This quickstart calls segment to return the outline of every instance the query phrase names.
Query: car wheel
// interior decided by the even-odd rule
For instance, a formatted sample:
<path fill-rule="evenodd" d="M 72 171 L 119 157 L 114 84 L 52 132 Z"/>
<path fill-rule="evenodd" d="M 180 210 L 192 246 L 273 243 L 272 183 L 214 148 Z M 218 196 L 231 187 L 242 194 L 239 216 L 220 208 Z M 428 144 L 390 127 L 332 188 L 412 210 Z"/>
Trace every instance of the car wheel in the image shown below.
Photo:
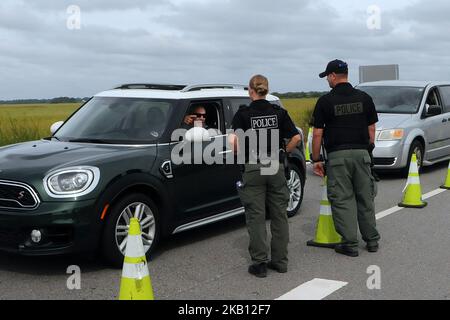
<path fill-rule="evenodd" d="M 104 229 L 102 240 L 102 253 L 107 262 L 116 267 L 121 267 L 123 263 L 128 236 L 129 224 L 130 218 L 134 217 L 138 219 L 140 223 L 142 239 L 147 258 L 156 246 L 159 238 L 159 221 L 158 208 L 150 198 L 143 194 L 131 194 L 126 196 L 113 205 Z"/>
<path fill-rule="evenodd" d="M 296 215 L 301 205 L 303 198 L 305 181 L 305 177 L 301 170 L 295 165 L 291 163 L 290 168 L 290 178 L 287 182 L 288 187 L 290 196 L 287 211 L 288 217 L 292 217 L 292 216 Z"/>
<path fill-rule="evenodd" d="M 402 171 L 402 175 L 408 178 L 411 159 L 413 153 L 416 153 L 417 158 L 417 162 L 419 170 L 420 171 L 422 167 L 424 155 L 424 148 L 422 144 L 422 143 L 415 139 L 411 145 L 410 150 L 408 154 L 408 158 L 407 165 Z"/>

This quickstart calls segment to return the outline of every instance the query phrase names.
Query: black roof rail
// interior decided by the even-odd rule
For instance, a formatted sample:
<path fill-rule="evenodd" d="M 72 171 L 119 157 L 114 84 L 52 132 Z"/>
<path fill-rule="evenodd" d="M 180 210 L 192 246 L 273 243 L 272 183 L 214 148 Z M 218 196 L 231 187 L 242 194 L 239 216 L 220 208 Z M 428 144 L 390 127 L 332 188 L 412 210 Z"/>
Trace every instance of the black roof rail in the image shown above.
<path fill-rule="evenodd" d="M 170 90 L 179 91 L 185 88 L 187 86 L 185 85 L 164 84 L 152 84 L 139 83 L 135 83 L 131 84 L 124 84 L 117 87 L 113 89 L 144 89 L 163 90 Z"/>
<path fill-rule="evenodd" d="M 198 91 L 204 89 L 233 89 L 248 90 L 248 86 L 237 84 L 200 84 L 196 85 L 191 85 L 187 86 L 180 91 L 185 92 Z"/>

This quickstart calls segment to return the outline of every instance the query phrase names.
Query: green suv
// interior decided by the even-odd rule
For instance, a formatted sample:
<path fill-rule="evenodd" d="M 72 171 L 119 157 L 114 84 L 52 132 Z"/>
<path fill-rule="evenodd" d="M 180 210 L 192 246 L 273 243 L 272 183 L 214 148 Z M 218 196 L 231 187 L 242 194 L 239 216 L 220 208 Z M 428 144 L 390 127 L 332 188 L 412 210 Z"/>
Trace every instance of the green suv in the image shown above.
<path fill-rule="evenodd" d="M 51 128 L 52 136 L 38 141 L 27 142 L 0 148 L 0 250 L 27 255 L 49 255 L 71 253 L 101 254 L 111 265 L 122 265 L 130 217 L 138 218 L 141 225 L 143 243 L 148 256 L 159 240 L 170 235 L 236 216 L 244 213 L 236 188 L 236 182 L 241 178 L 238 164 L 204 163 L 175 165 L 171 159 L 172 150 L 181 144 L 195 143 L 184 139 L 173 140 L 172 132 L 182 126 L 184 118 L 193 107 L 201 105 L 206 112 L 206 125 L 217 133 L 201 144 L 203 148 L 219 140 L 226 141 L 234 113 L 242 106 L 251 103 L 245 87 L 233 85 L 195 85 L 191 86 L 142 84 L 129 84 L 95 95 L 65 121 L 56 123 Z M 305 161 L 303 144 L 289 156 L 290 177 L 288 184 L 291 196 L 287 212 L 289 216 L 296 214 L 302 202 L 305 179 Z M 225 147 L 219 154 L 225 159 L 234 155 Z M 281 105 L 278 97 L 268 96 L 270 102 Z"/>

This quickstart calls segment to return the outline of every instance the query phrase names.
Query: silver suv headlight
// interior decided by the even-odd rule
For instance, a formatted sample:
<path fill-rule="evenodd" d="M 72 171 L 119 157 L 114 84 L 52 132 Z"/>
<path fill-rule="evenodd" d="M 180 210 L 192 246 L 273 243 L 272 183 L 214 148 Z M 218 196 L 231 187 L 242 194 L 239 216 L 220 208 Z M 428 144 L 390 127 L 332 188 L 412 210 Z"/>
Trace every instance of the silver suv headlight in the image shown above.
<path fill-rule="evenodd" d="M 391 130 L 387 130 L 379 131 L 377 136 L 377 140 L 380 141 L 390 141 L 401 140 L 404 136 L 404 130 L 402 129 L 393 129 Z"/>
<path fill-rule="evenodd" d="M 48 195 L 54 198 L 70 198 L 82 196 L 88 194 L 94 190 L 100 179 L 100 171 L 97 167 L 83 166 L 78 167 L 73 167 L 61 169 L 51 172 L 44 177 L 44 187 Z"/>

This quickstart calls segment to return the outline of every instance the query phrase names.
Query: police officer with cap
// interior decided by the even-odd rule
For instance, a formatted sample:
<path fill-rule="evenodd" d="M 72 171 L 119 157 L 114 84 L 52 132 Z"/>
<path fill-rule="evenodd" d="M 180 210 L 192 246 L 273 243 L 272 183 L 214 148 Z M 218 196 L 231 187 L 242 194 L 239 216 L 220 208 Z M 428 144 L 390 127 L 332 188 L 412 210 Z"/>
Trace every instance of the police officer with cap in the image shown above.
<path fill-rule="evenodd" d="M 328 160 L 326 166 L 328 198 L 331 204 L 333 218 L 336 230 L 343 239 L 342 243 L 335 247 L 335 252 L 353 257 L 358 256 L 358 225 L 364 241 L 369 252 L 377 252 L 380 236 L 376 228 L 374 201 L 376 194 L 376 183 L 371 173 L 371 159 L 370 155 L 374 148 L 375 132 L 375 123 L 379 121 L 372 98 L 367 94 L 354 88 L 348 81 L 348 65 L 344 61 L 335 60 L 328 63 L 325 71 L 320 74 L 320 78 L 326 78 L 332 90 L 318 100 L 313 115 L 313 138 L 312 151 L 314 167 L 314 173 L 323 177 L 325 173 L 324 164 L 320 155 L 321 146 L 323 141 Z"/>
<path fill-rule="evenodd" d="M 249 82 L 249 95 L 252 101 L 250 105 L 240 108 L 233 119 L 232 126 L 236 133 L 230 134 L 230 143 L 235 153 L 245 152 L 245 163 L 242 170 L 242 181 L 238 187 L 240 197 L 245 209 L 246 222 L 249 235 L 249 251 L 252 261 L 248 272 L 260 278 L 267 277 L 267 267 L 281 273 L 287 273 L 289 232 L 287 213 L 289 195 L 283 162 L 280 158 L 280 146 L 284 145 L 285 139 L 289 140 L 285 149 L 288 153 L 295 149 L 301 139 L 300 134 L 286 111 L 279 106 L 269 103 L 265 98 L 269 91 L 269 86 L 267 78 L 261 75 L 255 75 Z M 264 174 L 262 169 L 267 166 L 259 157 L 263 154 L 271 155 L 271 159 L 275 159 L 278 165 L 272 174 Z M 248 132 L 256 132 L 258 143 L 257 153 L 249 146 L 253 145 L 246 139 L 242 139 L 237 133 L 238 129 Z M 270 244 L 271 250 L 271 261 L 269 261 L 269 247 L 266 226 L 266 205 L 270 215 L 272 239 Z M 276 139 L 277 147 L 270 141 L 274 134 Z M 268 142 L 262 143 L 266 136 Z"/>

